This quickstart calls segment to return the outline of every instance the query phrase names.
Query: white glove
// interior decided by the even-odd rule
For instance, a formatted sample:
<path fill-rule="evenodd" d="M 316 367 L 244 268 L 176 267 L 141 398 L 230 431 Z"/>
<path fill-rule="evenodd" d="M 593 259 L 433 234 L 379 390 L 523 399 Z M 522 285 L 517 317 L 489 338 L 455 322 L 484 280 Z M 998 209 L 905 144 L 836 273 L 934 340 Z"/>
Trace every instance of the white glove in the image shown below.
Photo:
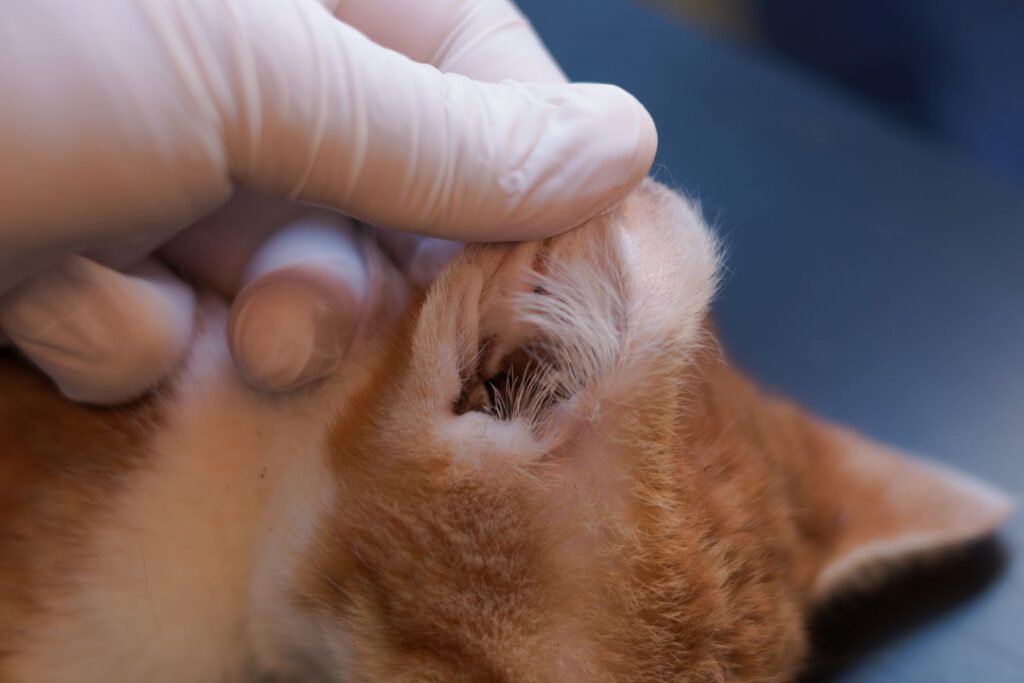
<path fill-rule="evenodd" d="M 368 286 L 345 216 L 241 192 L 229 203 L 235 187 L 331 208 L 381 226 L 459 240 L 537 239 L 575 226 L 613 204 L 643 177 L 652 162 L 657 139 L 650 117 L 634 99 L 614 86 L 568 84 L 519 12 L 505 0 L 171 0 L 5 0 L 0 5 L 0 289 L 0 330 L 74 399 L 109 403 L 133 398 L 153 386 L 182 355 L 191 337 L 195 294 L 149 254 L 188 226 L 192 227 L 164 249 L 167 258 L 193 279 L 235 295 L 230 342 L 244 376 L 255 385 L 276 390 L 299 386 L 327 373 L 343 354 Z M 437 261 L 448 247 L 432 240 L 419 245 L 424 263 Z"/>

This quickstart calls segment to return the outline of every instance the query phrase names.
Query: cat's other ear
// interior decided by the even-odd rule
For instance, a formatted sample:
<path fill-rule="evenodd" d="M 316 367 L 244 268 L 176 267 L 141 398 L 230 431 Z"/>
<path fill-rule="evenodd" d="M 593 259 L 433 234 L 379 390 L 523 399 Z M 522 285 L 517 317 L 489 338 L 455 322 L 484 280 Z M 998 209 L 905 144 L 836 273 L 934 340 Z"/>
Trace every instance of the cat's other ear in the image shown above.
<path fill-rule="evenodd" d="M 813 598 L 819 603 L 850 590 L 868 587 L 910 562 L 930 559 L 992 533 L 1012 512 L 1015 504 L 1008 496 L 993 487 L 960 472 L 907 455 L 841 428 L 808 419 L 801 456 L 800 479 L 807 505 L 804 528 L 811 551 Z"/>

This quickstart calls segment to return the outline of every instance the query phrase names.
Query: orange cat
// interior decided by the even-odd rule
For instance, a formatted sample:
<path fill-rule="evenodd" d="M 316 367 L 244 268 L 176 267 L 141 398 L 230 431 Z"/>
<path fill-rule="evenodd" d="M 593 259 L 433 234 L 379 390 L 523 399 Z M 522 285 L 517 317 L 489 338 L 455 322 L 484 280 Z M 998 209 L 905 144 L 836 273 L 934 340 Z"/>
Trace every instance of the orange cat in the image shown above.
<path fill-rule="evenodd" d="M 8 357 L 0 365 L 0 683 L 318 680 L 352 683 L 791 681 L 806 654 L 805 623 L 817 604 L 904 562 L 991 532 L 1011 511 L 1009 500 L 983 484 L 902 455 L 808 416 L 782 400 L 760 394 L 724 361 L 707 318 L 719 261 L 714 240 L 686 200 L 648 182 L 614 212 L 568 234 L 541 243 L 468 247 L 422 298 L 367 241 L 376 294 L 345 365 L 333 377 L 296 396 L 257 395 L 237 379 L 224 344 L 224 304 L 210 299 L 190 358 L 172 381 L 145 401 L 117 410 L 95 410 L 65 402 L 41 378 Z"/>

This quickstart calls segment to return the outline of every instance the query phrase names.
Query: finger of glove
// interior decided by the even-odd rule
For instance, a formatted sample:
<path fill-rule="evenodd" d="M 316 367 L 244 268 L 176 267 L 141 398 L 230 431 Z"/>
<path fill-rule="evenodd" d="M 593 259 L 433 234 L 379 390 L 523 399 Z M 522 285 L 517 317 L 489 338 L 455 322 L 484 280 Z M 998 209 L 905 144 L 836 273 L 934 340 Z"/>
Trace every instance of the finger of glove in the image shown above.
<path fill-rule="evenodd" d="M 274 233 L 254 255 L 242 279 L 243 287 L 233 304 L 228 333 L 229 345 L 240 372 L 249 384 L 259 389 L 273 391 L 291 391 L 323 377 L 335 369 L 350 347 L 370 291 L 363 249 L 363 236 L 348 218 L 327 211 L 312 209 L 305 212 Z"/>
<path fill-rule="evenodd" d="M 416 61 L 431 64 L 443 72 L 458 73 L 478 80 L 494 82 L 510 79 L 527 82 L 550 83 L 564 82 L 566 78 L 524 15 L 509 0 L 440 0 L 429 2 L 418 0 L 331 0 L 327 4 L 336 17 L 361 31 L 378 44 L 397 51 Z"/>
<path fill-rule="evenodd" d="M 192 337 L 195 312 L 195 293 L 164 266 L 150 259 L 123 274 L 76 255 L 70 255 L 28 279 L 0 299 L 0 327 L 18 349 L 52 378 L 63 393 L 74 400 L 100 404 L 115 404 L 136 398 L 155 386 L 182 357 Z"/>
<path fill-rule="evenodd" d="M 328 205 L 373 224 L 454 239 L 485 240 L 534 239 L 554 234 L 579 224 L 616 202 L 643 177 L 652 162 L 657 139 L 650 117 L 639 103 L 619 88 L 600 85 L 484 83 L 418 63 L 378 45 L 310 1 L 247 4 L 238 19 L 252 53 L 231 80 L 245 85 L 222 110 L 236 114 L 226 120 L 226 137 L 234 177 L 259 190 Z"/>

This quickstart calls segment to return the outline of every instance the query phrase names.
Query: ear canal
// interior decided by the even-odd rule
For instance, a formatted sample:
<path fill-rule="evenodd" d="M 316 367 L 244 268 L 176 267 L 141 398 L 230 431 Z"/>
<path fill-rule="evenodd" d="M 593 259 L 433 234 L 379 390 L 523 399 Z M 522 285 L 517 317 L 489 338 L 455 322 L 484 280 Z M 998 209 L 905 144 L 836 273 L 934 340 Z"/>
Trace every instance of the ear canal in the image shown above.
<path fill-rule="evenodd" d="M 818 530 L 816 573 L 813 589 L 815 600 L 824 600 L 850 589 L 871 585 L 909 561 L 925 559 L 992 533 L 1014 510 L 1013 500 L 993 487 L 954 470 L 911 457 L 839 428 L 815 422 L 810 425 L 814 431 L 804 473 L 804 486 L 811 501 L 811 512 L 825 528 Z"/>

